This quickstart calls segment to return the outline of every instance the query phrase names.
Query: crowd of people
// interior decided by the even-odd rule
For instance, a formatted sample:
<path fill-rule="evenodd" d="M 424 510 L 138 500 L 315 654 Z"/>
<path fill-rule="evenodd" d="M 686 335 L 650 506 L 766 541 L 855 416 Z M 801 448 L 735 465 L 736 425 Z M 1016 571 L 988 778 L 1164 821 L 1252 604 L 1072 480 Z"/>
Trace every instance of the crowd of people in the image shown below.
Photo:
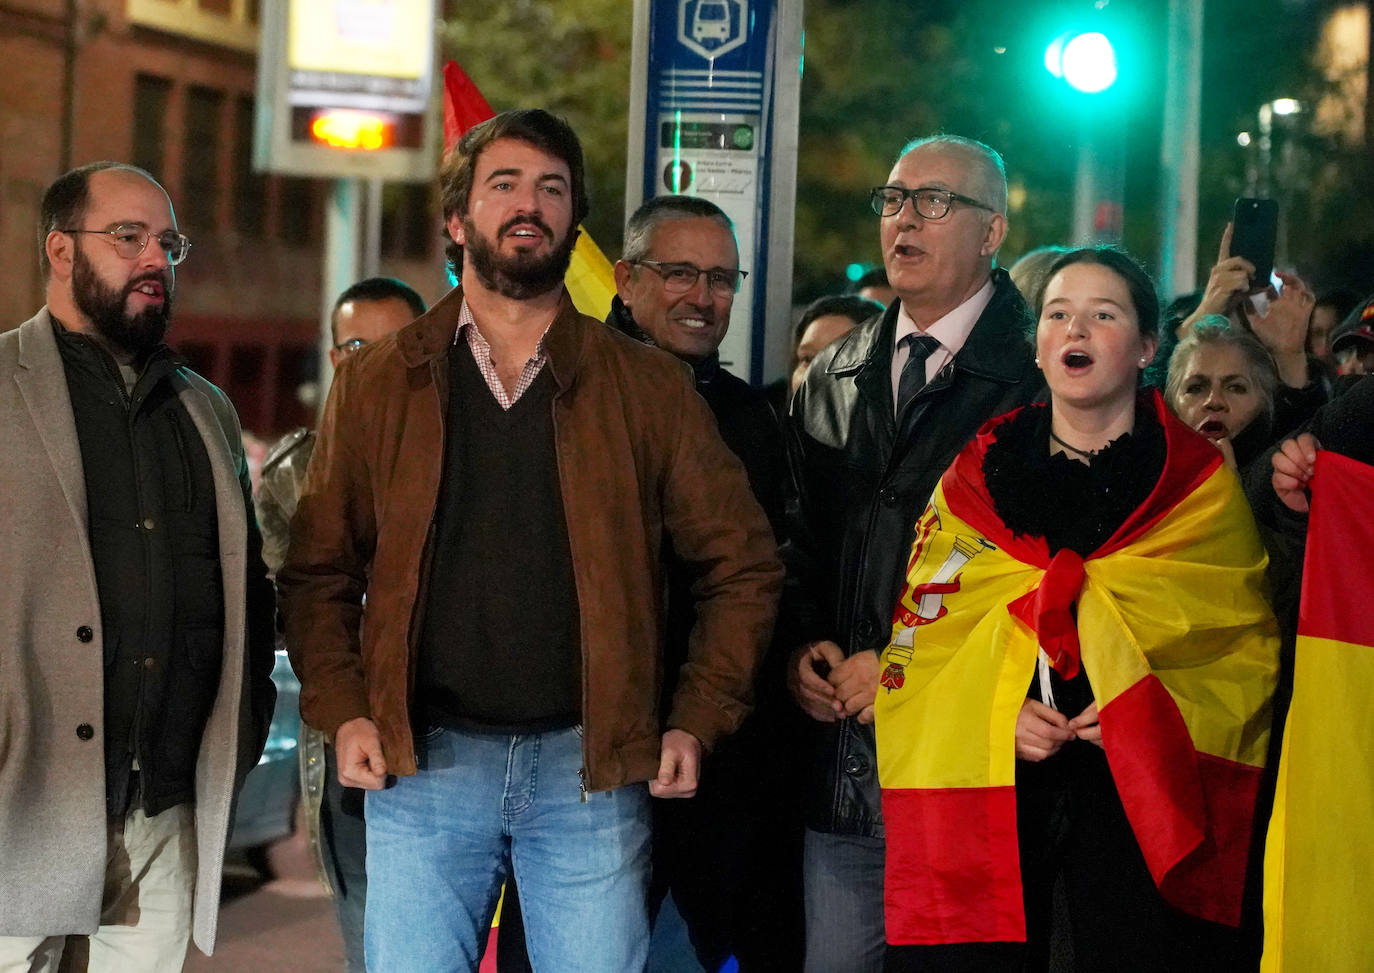
<path fill-rule="evenodd" d="M 179 970 L 189 941 L 212 952 L 224 848 L 237 789 L 262 748 L 271 711 L 275 618 L 301 683 L 307 829 L 337 907 L 349 971 L 476 971 L 504 887 L 496 962 L 501 971 L 748 971 L 1247 970 L 1259 965 L 1262 842 L 1292 674 L 1306 491 L 1319 448 L 1374 462 L 1374 299 L 1312 293 L 1296 274 L 1261 282 L 1224 232 L 1206 288 L 1163 307 L 1146 270 L 1119 249 L 1042 246 L 1005 271 L 997 262 L 1008 229 L 1006 169 L 994 148 L 949 134 L 909 142 L 870 199 L 884 263 L 854 290 L 813 301 L 797 320 L 788 375 L 758 390 L 723 368 L 718 353 L 744 273 L 731 219 L 710 201 L 681 195 L 652 198 L 629 217 L 607 320 L 579 313 L 563 283 L 588 202 L 579 138 L 561 119 L 537 109 L 506 112 L 467 131 L 444 161 L 439 184 L 452 290 L 431 307 L 403 282 L 371 277 L 338 295 L 331 321 L 335 378 L 317 430 L 296 430 L 267 452 L 255 499 L 233 407 L 167 347 L 176 266 L 189 254 L 166 193 L 148 173 L 118 162 L 81 166 L 47 188 L 39 222 L 46 306 L 0 341 L 0 490 L 26 513 L 10 525 L 0 602 L 0 970 Z"/>

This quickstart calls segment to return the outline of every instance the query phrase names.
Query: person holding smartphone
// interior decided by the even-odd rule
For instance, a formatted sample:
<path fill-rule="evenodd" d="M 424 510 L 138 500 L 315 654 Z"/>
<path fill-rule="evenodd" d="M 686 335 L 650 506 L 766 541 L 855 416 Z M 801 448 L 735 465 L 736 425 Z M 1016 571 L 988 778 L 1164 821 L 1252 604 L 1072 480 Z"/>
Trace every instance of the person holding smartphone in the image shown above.
<path fill-rule="evenodd" d="M 1279 378 L 1274 405 L 1278 414 L 1298 417 L 1297 422 L 1305 420 L 1330 397 L 1330 382 L 1326 368 L 1306 351 L 1307 330 L 1315 303 L 1314 294 L 1297 274 L 1279 270 L 1271 271 L 1268 284 L 1258 291 L 1253 288 L 1256 265 L 1247 255 L 1233 251 L 1235 223 L 1229 221 L 1221 237 L 1217 261 L 1211 270 L 1201 302 L 1167 339 L 1160 355 L 1170 355 L 1175 344 L 1192 332 L 1194 325 L 1210 314 L 1225 316 L 1235 326 L 1252 332 L 1270 354 Z M 1274 428 L 1275 436 L 1285 435 L 1293 426 L 1287 423 L 1287 428 Z"/>

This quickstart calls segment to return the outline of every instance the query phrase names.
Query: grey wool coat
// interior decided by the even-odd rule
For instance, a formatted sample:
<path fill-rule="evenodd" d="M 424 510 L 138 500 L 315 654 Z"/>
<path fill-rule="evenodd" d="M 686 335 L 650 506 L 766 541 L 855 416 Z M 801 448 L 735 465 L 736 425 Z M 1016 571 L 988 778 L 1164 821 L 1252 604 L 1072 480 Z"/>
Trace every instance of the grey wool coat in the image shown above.
<path fill-rule="evenodd" d="M 100 608 L 88 539 L 86 486 L 70 398 L 51 319 L 46 308 L 17 329 L 0 334 L 0 649 L 0 937 L 94 933 L 98 926 L 107 855 L 103 742 L 103 648 Z M 271 596 L 262 565 L 237 417 L 222 391 L 184 367 L 171 378 L 208 451 L 215 485 L 224 609 L 224 650 L 219 686 L 198 756 L 194 780 L 198 861 L 192 938 L 204 953 L 211 952 L 215 938 L 222 866 L 236 790 L 260 754 L 272 708 Z"/>

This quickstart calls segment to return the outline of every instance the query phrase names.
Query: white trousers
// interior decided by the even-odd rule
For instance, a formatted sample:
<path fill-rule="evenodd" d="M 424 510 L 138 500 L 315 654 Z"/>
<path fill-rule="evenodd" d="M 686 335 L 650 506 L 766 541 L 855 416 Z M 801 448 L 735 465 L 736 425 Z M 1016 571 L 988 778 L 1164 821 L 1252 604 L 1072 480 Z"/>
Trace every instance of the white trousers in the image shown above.
<path fill-rule="evenodd" d="M 0 973 L 178 973 L 182 970 L 191 931 L 193 895 L 197 868 L 194 809 L 188 805 L 178 805 L 151 818 L 136 809 L 122 819 L 112 819 L 108 826 L 106 870 L 99 930 L 91 935 L 56 935 L 45 937 L 0 937 Z"/>

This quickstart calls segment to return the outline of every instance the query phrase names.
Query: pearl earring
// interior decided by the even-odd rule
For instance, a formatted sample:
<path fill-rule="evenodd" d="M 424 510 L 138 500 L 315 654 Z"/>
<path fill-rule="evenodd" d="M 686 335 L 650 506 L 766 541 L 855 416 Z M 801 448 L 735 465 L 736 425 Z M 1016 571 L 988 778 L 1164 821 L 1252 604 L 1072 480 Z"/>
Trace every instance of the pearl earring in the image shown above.
<path fill-rule="evenodd" d="M 1034 363 L 1036 367 L 1040 367 L 1040 360 L 1037 355 L 1034 359 Z"/>

